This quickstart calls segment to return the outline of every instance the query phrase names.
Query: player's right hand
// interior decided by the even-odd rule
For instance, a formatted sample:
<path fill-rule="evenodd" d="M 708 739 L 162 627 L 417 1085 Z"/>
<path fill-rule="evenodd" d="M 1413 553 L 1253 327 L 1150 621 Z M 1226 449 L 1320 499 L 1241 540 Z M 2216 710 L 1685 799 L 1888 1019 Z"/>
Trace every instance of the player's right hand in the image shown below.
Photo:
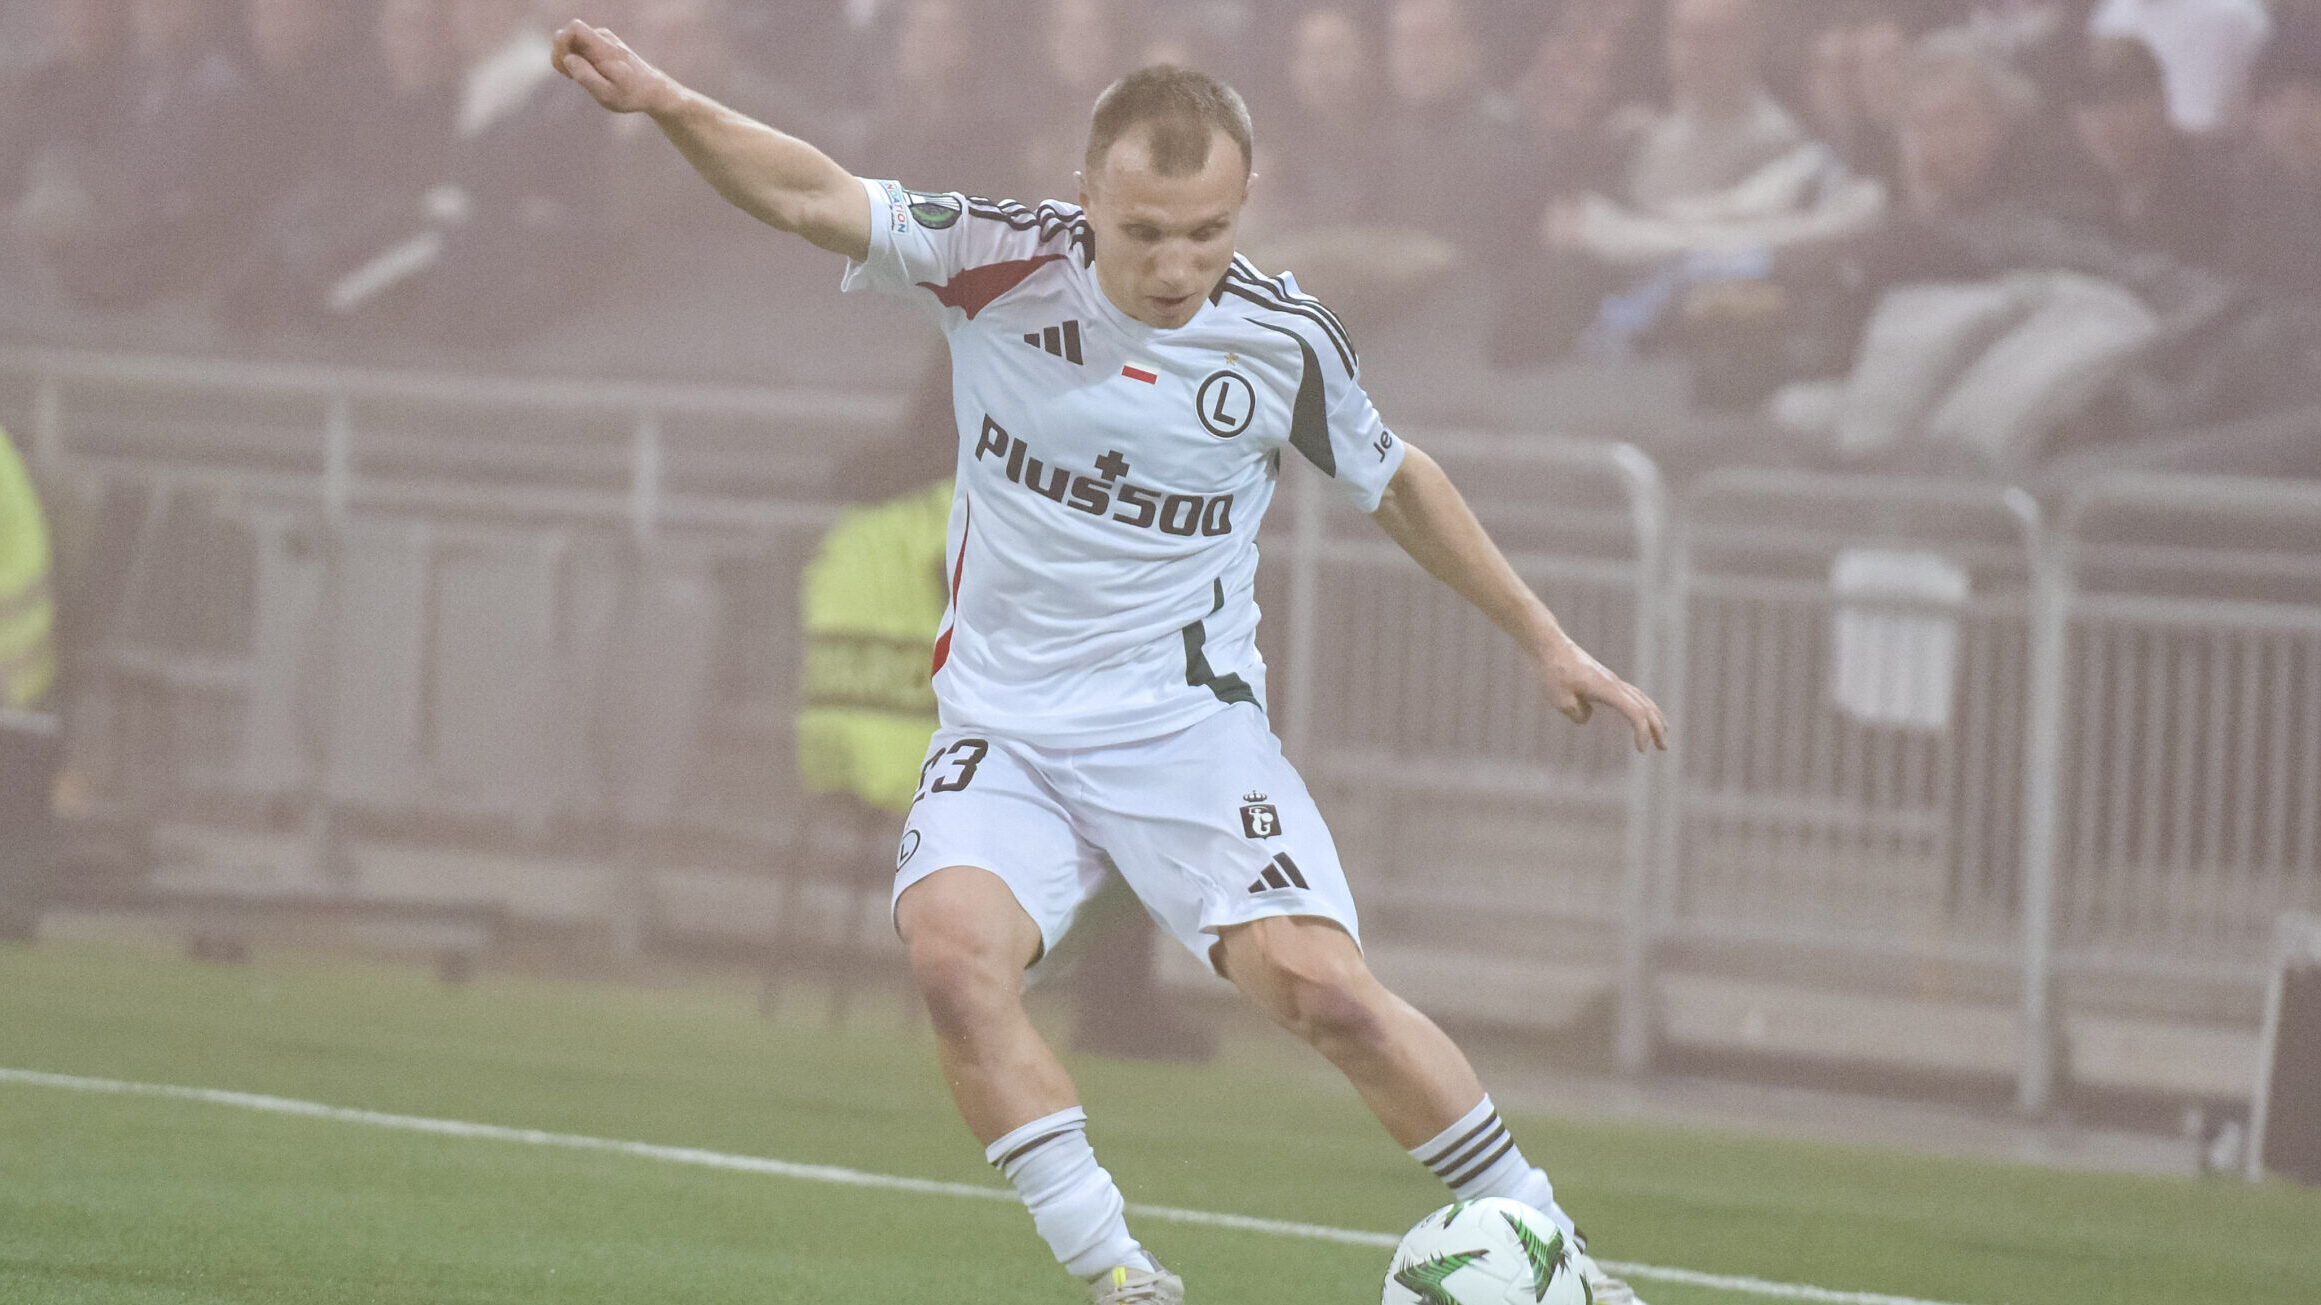
<path fill-rule="evenodd" d="M 616 112 L 658 113 L 675 106 L 682 90 L 674 80 L 636 54 L 613 32 L 576 19 L 565 24 L 555 35 L 552 54 L 554 68 L 586 89 L 601 106 Z"/>

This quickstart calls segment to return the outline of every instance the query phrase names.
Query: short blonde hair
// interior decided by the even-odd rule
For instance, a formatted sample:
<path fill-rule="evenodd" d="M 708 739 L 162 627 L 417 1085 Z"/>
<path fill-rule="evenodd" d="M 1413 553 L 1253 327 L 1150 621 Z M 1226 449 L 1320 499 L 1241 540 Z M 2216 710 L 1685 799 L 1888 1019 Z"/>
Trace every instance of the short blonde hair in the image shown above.
<path fill-rule="evenodd" d="M 1138 70 L 1111 84 L 1096 100 L 1084 162 L 1084 176 L 1096 177 L 1111 146 L 1132 128 L 1149 124 L 1152 167 L 1164 177 L 1195 174 L 1207 165 L 1212 135 L 1222 129 L 1242 152 L 1245 173 L 1251 168 L 1253 131 L 1245 101 L 1232 88 L 1200 72 L 1168 64 L 1155 64 Z"/>

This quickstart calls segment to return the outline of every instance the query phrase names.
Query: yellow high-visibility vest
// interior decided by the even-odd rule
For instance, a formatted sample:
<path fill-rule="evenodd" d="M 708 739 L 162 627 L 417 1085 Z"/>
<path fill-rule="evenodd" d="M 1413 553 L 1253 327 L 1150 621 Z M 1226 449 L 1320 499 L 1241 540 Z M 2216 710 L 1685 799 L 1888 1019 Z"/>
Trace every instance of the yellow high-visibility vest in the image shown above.
<path fill-rule="evenodd" d="M 15 709 L 33 709 L 44 701 L 55 681 L 54 611 L 51 576 L 52 558 L 49 530 L 30 475 L 5 431 L 0 429 L 0 703 Z"/>
<path fill-rule="evenodd" d="M 848 510 L 825 536 L 803 575 L 801 596 L 805 649 L 797 731 L 798 767 L 809 792 L 848 792 L 876 807 L 906 811 L 916 792 L 919 770 L 937 723 L 930 654 L 948 598 L 943 568 L 953 487 L 948 480 L 886 502 Z"/>

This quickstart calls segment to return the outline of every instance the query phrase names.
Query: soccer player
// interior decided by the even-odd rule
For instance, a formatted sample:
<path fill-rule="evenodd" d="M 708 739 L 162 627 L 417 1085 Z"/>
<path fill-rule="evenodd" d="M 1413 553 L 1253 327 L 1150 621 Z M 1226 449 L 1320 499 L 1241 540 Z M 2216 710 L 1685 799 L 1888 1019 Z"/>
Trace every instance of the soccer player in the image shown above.
<path fill-rule="evenodd" d="M 692 93 L 604 30 L 576 20 L 556 34 L 554 63 L 609 110 L 646 113 L 711 185 L 745 212 L 850 260 L 842 285 L 905 297 L 940 323 L 953 354 L 959 443 L 947 555 L 950 605 L 931 654 L 941 717 L 898 848 L 893 917 L 935 1028 L 941 1064 L 956 1104 L 1060 1261 L 1104 1305 L 1177 1305 L 1184 1289 L 1129 1233 L 1121 1193 L 1092 1151 L 1072 1081 L 1025 1016 L 1021 985 L 1113 865 L 1163 928 L 1341 1069 L 1390 1134 L 1463 1199 L 1496 1194 L 1535 1205 L 1577 1241 L 1546 1175 L 1524 1157 L 1461 1051 L 1428 1018 L 1384 988 L 1363 963 L 1356 912 L 1330 834 L 1267 724 L 1253 593 L 1257 528 L 1286 455 L 1304 460 L 1374 517 L 1393 540 L 1522 643 L 1551 702 L 1578 723 L 1600 703 L 1626 717 L 1637 747 L 1666 746 L 1660 710 L 1576 645 L 1504 560 L 1437 464 L 1387 430 L 1362 389 L 1353 344 L 1326 308 L 1233 252 L 1251 177 L 1251 122 L 1238 94 L 1200 73 L 1159 65 L 1123 77 L 1096 102 L 1077 204 L 998 201 L 854 177 L 817 149 Z M 1634 1299 L 1575 1245 L 1571 1259 L 1602 1303 Z"/>

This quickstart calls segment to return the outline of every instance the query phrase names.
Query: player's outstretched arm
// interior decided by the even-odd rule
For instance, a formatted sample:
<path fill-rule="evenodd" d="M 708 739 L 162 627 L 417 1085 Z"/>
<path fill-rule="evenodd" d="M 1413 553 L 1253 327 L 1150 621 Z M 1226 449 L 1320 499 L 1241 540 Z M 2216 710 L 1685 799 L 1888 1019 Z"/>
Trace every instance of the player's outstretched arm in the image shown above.
<path fill-rule="evenodd" d="M 552 57 L 557 70 L 586 89 L 600 105 L 615 112 L 647 114 L 712 186 L 731 203 L 777 229 L 793 232 L 823 248 L 860 261 L 869 253 L 871 211 L 868 197 L 857 180 L 812 145 L 737 113 L 690 89 L 640 57 L 612 32 L 575 19 L 556 32 Z"/>
<path fill-rule="evenodd" d="M 1551 703 L 1574 722 L 1585 724 L 1597 702 L 1618 710 L 1633 728 L 1637 750 L 1666 746 L 1667 720 L 1649 697 L 1611 672 L 1564 633 L 1552 613 L 1513 570 L 1442 468 L 1419 448 L 1406 445 L 1404 461 L 1388 485 L 1374 517 L 1389 536 L 1428 571 L 1489 616 L 1532 655 Z"/>

